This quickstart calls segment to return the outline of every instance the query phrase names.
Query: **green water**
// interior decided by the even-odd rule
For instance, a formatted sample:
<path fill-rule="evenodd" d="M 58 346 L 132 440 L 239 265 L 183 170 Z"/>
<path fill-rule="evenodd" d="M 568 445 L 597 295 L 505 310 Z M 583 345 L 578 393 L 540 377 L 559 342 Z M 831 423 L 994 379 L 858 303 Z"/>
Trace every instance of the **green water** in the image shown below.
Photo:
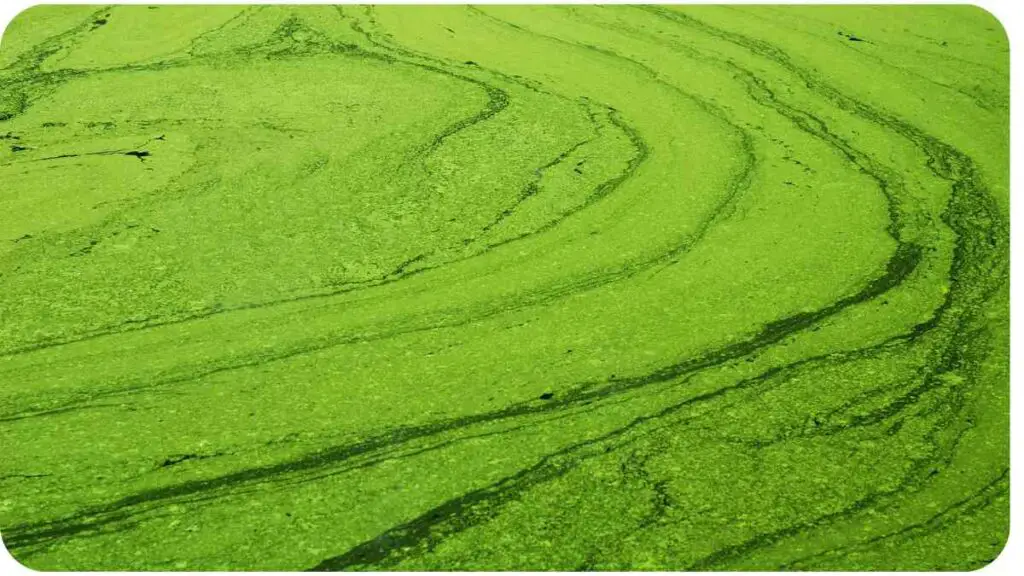
<path fill-rule="evenodd" d="M 0 532 L 13 557 L 35 569 L 725 570 L 729 569 L 962 570 L 983 566 L 999 554 L 1008 532 L 1008 44 L 1000 23 L 977 7 L 920 5 L 847 7 L 633 6 L 606 7 L 42 6 L 21 13 L 2 36 L 0 64 Z"/>

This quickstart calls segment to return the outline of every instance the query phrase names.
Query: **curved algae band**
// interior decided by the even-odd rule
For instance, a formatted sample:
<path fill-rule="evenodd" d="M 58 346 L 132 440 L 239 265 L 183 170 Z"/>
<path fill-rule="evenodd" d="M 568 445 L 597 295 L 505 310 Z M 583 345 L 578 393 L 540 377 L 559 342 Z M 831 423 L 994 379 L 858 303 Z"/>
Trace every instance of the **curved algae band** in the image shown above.
<path fill-rule="evenodd" d="M 0 536 L 18 562 L 44 570 L 968 570 L 996 558 L 1008 535 L 1009 393 L 1008 42 L 999 22 L 976 7 L 920 6 L 785 6 L 38 6 L 17 15 L 0 42 L 0 424 Z"/>

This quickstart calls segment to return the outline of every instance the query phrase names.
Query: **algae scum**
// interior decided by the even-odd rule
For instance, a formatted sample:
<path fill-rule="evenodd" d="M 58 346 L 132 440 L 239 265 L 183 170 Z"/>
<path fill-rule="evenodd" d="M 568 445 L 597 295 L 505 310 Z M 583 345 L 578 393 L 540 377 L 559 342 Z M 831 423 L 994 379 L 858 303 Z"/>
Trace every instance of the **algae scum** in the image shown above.
<path fill-rule="evenodd" d="M 481 570 L 971 569 L 997 557 L 1008 532 L 1008 43 L 999 22 L 977 7 L 924 5 L 843 7 L 635 6 L 406 7 L 316 6 L 42 6 L 21 13 L 5 32 L 0 53 L 0 532 L 13 557 L 35 569 Z"/>

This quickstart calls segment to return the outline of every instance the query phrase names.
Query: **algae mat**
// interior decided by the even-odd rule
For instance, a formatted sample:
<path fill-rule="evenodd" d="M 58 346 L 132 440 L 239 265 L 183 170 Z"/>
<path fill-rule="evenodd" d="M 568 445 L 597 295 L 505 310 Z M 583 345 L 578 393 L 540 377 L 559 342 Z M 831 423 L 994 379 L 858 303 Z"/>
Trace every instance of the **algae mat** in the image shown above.
<path fill-rule="evenodd" d="M 981 9 L 962 6 L 771 7 L 703 6 L 336 7 L 332 6 L 42 6 L 21 13 L 5 32 L 0 53 L 0 431 L 0 530 L 13 557 L 35 569 L 419 570 L 423 569 L 696 570 L 757 569 L 929 570 L 978 568 L 997 556 L 1008 533 L 1008 45 L 1000 23 Z"/>

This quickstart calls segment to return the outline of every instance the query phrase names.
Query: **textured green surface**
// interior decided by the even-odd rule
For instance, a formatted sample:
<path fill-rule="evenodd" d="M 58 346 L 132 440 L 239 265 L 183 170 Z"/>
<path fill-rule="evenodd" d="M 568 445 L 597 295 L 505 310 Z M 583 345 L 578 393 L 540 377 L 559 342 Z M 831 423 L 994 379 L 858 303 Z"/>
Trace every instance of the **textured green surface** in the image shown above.
<path fill-rule="evenodd" d="M 143 7 L 50 6 L 30 8 L 9 25 L 0 51 L 0 528 L 7 547 L 21 563 L 37 569 L 970 569 L 986 564 L 1002 549 L 1008 522 L 1008 46 L 998 21 L 974 7 Z"/>

